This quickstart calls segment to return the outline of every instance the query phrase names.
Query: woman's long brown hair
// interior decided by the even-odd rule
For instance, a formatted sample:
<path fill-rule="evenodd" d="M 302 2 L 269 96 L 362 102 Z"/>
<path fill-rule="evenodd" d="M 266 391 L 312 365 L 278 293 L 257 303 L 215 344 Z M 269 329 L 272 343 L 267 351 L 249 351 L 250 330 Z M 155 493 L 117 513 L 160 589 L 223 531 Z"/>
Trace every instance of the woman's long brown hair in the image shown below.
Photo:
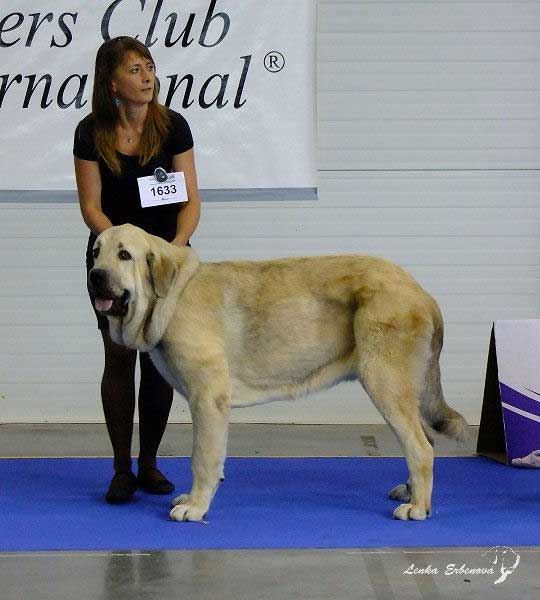
<path fill-rule="evenodd" d="M 92 102 L 92 112 L 94 119 L 94 142 L 98 153 L 114 174 L 121 175 L 121 165 L 116 150 L 117 141 L 116 134 L 116 127 L 120 119 L 111 85 L 114 71 L 122 62 L 127 52 L 133 52 L 146 60 L 154 62 L 150 53 L 146 46 L 136 39 L 125 36 L 120 36 L 109 40 L 103 43 L 98 50 L 95 63 L 95 73 Z M 148 106 L 148 110 L 140 143 L 139 160 L 140 164 L 144 165 L 159 152 L 163 140 L 169 129 L 170 123 L 170 118 L 165 107 L 159 104 L 157 99 L 158 89 L 158 83 L 156 79 L 152 99 Z"/>

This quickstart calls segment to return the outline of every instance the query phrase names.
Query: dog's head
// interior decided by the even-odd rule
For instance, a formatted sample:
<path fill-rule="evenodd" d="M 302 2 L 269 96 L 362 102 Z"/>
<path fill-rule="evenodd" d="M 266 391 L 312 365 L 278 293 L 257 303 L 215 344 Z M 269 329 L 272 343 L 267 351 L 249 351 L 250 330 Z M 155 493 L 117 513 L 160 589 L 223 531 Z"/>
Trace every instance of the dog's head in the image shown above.
<path fill-rule="evenodd" d="M 198 261 L 192 249 L 177 247 L 130 224 L 108 228 L 96 238 L 93 249 L 94 265 L 88 275 L 88 285 L 96 310 L 109 318 L 112 338 L 119 327 L 122 332 L 122 343 L 131 347 L 141 347 L 140 328 L 144 329 L 147 338 L 152 326 L 162 329 L 164 314 L 155 314 L 157 307 L 172 304 L 198 266 Z M 152 323 L 156 319 L 160 319 L 159 323 Z M 133 339 L 137 330 L 137 340 Z"/>

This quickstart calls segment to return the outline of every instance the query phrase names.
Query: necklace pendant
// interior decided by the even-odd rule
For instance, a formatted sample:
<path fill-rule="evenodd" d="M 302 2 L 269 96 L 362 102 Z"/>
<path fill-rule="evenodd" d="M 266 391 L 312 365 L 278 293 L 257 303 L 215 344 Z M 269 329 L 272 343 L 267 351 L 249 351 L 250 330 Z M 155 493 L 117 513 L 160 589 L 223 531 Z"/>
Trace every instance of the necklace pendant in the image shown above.
<path fill-rule="evenodd" d="M 128 138 L 128 143 L 133 143 L 133 139 L 132 138 Z"/>

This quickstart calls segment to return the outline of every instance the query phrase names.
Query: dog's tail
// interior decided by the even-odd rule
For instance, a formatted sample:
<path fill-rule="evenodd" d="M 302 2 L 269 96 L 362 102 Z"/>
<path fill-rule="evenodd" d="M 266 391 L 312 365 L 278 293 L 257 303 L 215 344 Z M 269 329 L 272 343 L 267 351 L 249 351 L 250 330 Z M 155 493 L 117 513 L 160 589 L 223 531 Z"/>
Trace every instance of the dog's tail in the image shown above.
<path fill-rule="evenodd" d="M 429 426 L 437 432 L 461 442 L 469 440 L 471 435 L 470 428 L 463 416 L 446 403 L 442 389 L 439 362 L 440 353 L 442 349 L 443 339 L 443 324 L 442 317 L 436 303 L 433 317 L 434 329 L 432 344 L 433 355 L 427 369 L 425 390 L 421 397 L 420 408 L 422 416 Z"/>
<path fill-rule="evenodd" d="M 428 388 L 422 399 L 420 407 L 421 413 L 426 422 L 437 432 L 460 442 L 464 442 L 470 439 L 470 428 L 463 416 L 447 404 L 443 395 L 440 379 L 440 373 L 438 363 L 436 366 L 432 366 L 428 375 Z M 430 373 L 435 371 L 434 376 Z"/>

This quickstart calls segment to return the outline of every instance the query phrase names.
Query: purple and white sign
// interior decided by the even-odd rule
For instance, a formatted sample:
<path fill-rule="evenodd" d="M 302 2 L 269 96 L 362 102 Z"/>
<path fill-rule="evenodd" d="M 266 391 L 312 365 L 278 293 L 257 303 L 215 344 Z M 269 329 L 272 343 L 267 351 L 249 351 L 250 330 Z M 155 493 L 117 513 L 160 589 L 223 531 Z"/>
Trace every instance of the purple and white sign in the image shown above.
<path fill-rule="evenodd" d="M 540 450 L 540 320 L 504 320 L 495 322 L 495 335 L 499 384 L 508 459 L 511 463 L 514 459 L 524 459 L 536 450 Z"/>

